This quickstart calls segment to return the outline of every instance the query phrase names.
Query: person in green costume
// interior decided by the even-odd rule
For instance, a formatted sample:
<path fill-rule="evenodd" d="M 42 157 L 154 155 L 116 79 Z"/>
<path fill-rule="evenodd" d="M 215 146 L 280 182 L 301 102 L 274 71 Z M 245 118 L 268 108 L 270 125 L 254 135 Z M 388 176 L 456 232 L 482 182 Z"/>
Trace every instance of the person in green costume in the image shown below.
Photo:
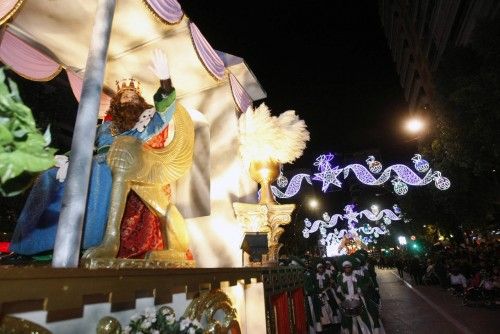
<path fill-rule="evenodd" d="M 360 287 L 365 300 L 367 311 L 369 314 L 372 321 L 372 327 L 375 329 L 380 329 L 381 326 L 379 312 L 380 314 L 380 296 L 378 290 L 378 285 L 375 280 L 371 274 L 366 262 L 366 258 L 364 253 L 360 252 L 356 252 L 353 256 L 354 260 L 357 262 L 358 266 L 356 270 L 354 270 L 355 275 L 364 278 L 360 280 Z"/>
<path fill-rule="evenodd" d="M 356 258 L 351 256 L 340 256 L 339 261 L 343 269 L 343 273 L 339 275 L 337 282 L 337 288 L 336 292 L 337 296 L 341 302 L 342 318 L 341 324 L 342 328 L 342 333 L 360 333 L 364 334 L 383 333 L 382 327 L 375 327 L 375 323 L 370 315 L 367 311 L 368 307 L 363 293 L 364 287 L 370 283 L 367 277 L 356 275 L 353 271 L 353 267 L 356 262 Z"/>

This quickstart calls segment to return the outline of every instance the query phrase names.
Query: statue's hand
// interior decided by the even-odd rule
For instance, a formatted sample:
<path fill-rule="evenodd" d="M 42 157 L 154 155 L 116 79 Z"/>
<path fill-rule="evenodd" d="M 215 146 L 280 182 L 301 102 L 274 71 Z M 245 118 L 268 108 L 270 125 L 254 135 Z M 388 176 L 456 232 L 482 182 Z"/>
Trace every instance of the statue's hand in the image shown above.
<path fill-rule="evenodd" d="M 152 65 L 149 66 L 149 69 L 161 80 L 166 80 L 170 78 L 169 68 L 168 65 L 166 56 L 164 52 L 160 49 L 155 49 L 153 53 L 151 61 L 152 61 Z"/>

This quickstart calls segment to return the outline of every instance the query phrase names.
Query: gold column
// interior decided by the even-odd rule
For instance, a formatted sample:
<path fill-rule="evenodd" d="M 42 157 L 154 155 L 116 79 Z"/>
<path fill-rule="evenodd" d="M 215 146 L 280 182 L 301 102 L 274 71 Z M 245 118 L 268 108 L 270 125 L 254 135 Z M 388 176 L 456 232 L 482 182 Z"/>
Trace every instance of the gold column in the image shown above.
<path fill-rule="evenodd" d="M 233 206 L 238 222 L 242 227 L 244 232 L 260 232 L 267 233 L 268 239 L 268 248 L 269 248 L 266 265 L 277 265 L 279 256 L 279 251 L 283 244 L 279 243 L 279 238 L 285 230 L 281 226 L 289 224 L 291 221 L 291 214 L 295 208 L 295 204 L 253 204 L 234 202 Z"/>

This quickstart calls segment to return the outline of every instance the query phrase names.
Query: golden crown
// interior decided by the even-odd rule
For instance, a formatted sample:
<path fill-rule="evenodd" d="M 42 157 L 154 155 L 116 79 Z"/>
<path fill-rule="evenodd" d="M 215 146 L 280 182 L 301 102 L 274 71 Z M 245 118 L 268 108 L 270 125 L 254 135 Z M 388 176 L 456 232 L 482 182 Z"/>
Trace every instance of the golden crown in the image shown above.
<path fill-rule="evenodd" d="M 141 83 L 132 78 L 128 79 L 123 79 L 120 81 L 117 80 L 116 83 L 117 94 L 118 94 L 126 90 L 131 90 L 135 91 L 138 95 L 141 95 Z"/>

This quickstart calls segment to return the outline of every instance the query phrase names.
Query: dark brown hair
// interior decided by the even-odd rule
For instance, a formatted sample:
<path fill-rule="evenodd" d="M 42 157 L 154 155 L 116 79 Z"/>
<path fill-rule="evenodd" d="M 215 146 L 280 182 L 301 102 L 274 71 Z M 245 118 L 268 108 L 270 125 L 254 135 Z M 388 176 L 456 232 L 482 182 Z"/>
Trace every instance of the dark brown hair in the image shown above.
<path fill-rule="evenodd" d="M 138 95 L 139 102 L 124 103 L 120 103 L 121 95 L 122 97 L 123 92 L 117 94 L 111 99 L 110 106 L 107 112 L 112 118 L 113 125 L 118 129 L 120 133 L 128 130 L 132 128 L 136 123 L 144 110 L 152 108 L 153 106 L 147 103 L 142 96 Z"/>

